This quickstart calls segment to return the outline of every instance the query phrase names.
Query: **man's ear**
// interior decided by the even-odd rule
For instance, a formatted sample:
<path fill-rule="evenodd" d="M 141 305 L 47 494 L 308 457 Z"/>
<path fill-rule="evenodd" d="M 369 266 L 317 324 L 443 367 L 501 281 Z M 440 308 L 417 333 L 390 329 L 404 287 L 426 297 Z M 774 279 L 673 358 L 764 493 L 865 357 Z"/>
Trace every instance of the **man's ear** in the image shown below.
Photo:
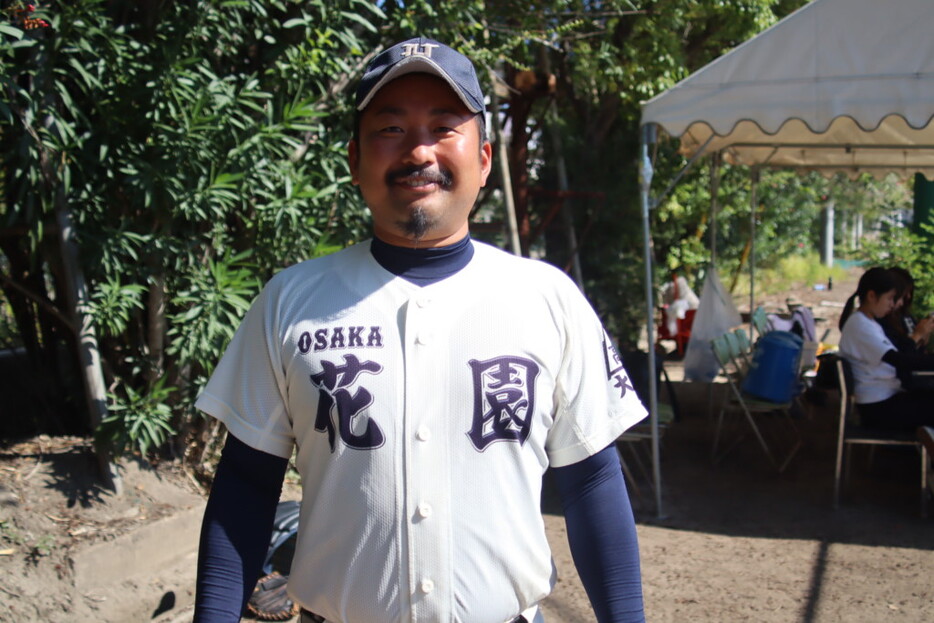
<path fill-rule="evenodd" d="M 356 140 L 351 140 L 348 144 L 348 159 L 351 175 L 351 180 L 353 185 L 358 185 L 359 183 L 358 175 L 359 165 L 359 149 Z"/>
<path fill-rule="evenodd" d="M 485 141 L 481 148 L 481 187 L 485 186 L 492 167 L 492 147 L 490 141 Z"/>

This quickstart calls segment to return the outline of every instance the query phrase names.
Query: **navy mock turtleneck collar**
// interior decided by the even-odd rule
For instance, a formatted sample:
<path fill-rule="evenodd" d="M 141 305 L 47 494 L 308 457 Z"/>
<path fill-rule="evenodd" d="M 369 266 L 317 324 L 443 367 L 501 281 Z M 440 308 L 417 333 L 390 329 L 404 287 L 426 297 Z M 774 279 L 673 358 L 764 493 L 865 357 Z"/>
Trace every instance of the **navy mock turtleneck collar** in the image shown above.
<path fill-rule="evenodd" d="M 425 286 L 435 283 L 455 274 L 466 266 L 473 257 L 474 251 L 470 236 L 468 235 L 452 245 L 430 248 L 411 248 L 394 246 L 374 237 L 371 244 L 371 252 L 375 260 L 385 269 L 391 273 L 419 286 Z"/>

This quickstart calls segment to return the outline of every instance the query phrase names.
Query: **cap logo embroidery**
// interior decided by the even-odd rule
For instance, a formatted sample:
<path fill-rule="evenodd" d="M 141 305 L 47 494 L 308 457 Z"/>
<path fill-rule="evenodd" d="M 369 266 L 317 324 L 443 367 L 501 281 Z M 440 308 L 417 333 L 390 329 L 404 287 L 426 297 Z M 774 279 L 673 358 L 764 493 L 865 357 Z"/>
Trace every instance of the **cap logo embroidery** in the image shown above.
<path fill-rule="evenodd" d="M 401 53 L 402 57 L 417 56 L 423 56 L 427 58 L 431 58 L 433 49 L 440 46 L 437 44 L 426 43 L 422 44 L 410 43 L 412 44 L 403 44 Z"/>

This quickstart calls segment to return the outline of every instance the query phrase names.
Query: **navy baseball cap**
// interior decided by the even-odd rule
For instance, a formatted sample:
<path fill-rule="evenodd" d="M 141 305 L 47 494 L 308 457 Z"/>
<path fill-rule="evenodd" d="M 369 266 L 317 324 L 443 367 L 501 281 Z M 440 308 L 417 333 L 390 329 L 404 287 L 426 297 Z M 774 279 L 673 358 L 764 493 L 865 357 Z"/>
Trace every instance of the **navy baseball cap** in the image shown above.
<path fill-rule="evenodd" d="M 472 113 L 478 113 L 484 110 L 484 96 L 478 80 L 473 63 L 464 55 L 445 45 L 431 39 L 419 37 L 396 44 L 377 55 L 368 66 L 356 92 L 356 109 L 361 111 L 365 108 L 380 89 L 394 79 L 409 73 L 427 73 L 444 79 Z"/>

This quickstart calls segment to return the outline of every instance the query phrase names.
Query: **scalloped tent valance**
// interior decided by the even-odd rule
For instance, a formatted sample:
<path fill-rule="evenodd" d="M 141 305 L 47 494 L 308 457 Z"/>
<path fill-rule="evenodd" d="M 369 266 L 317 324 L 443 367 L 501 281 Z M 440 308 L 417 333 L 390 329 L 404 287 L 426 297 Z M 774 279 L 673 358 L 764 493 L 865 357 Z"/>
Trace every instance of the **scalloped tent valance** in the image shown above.
<path fill-rule="evenodd" d="M 919 172 L 934 180 L 934 117 L 934 0 L 814 0 L 775 25 L 722 56 L 643 105 L 642 124 L 654 124 L 681 141 L 680 151 L 687 156 L 720 151 L 726 162 L 753 166 L 788 167 L 854 176 L 865 171 L 877 176 L 894 172 L 904 176 Z"/>

